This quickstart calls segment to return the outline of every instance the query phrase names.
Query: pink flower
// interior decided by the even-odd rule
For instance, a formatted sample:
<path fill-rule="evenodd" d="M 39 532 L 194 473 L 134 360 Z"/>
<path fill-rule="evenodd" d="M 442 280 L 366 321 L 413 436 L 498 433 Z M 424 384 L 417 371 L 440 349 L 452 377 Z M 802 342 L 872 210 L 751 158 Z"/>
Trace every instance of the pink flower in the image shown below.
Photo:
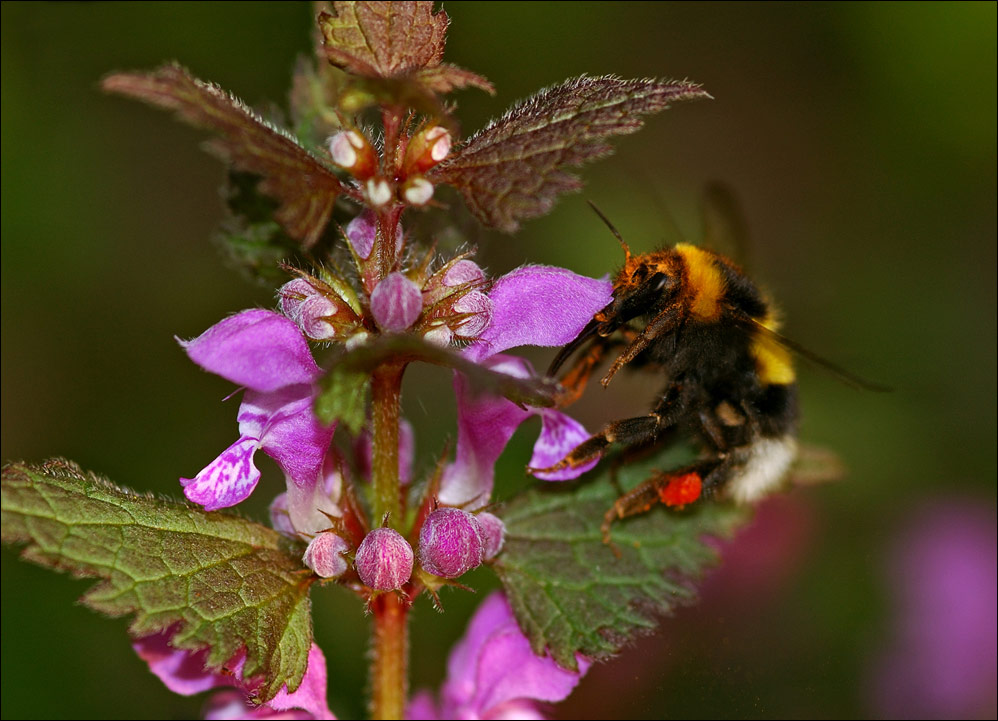
<path fill-rule="evenodd" d="M 490 323 L 464 351 L 468 358 L 493 370 L 519 377 L 531 377 L 535 374 L 530 364 L 523 359 L 500 354 L 504 350 L 525 345 L 559 347 L 573 340 L 594 315 L 612 300 L 611 282 L 577 275 L 568 270 L 546 266 L 524 266 L 497 280 L 488 296 L 492 306 Z M 535 415 L 542 418 L 542 429 L 530 462 L 531 466 L 541 468 L 554 465 L 590 435 L 583 426 L 565 414 L 550 408 L 523 408 L 504 398 L 474 392 L 465 376 L 456 373 L 454 384 L 458 408 L 458 437 L 455 461 L 445 469 L 438 499 L 446 505 L 476 508 L 487 504 L 492 491 L 495 464 L 513 434 L 522 422 Z M 577 477 L 597 464 L 595 460 L 579 467 L 539 476 L 547 480 L 565 480 Z"/>
<path fill-rule="evenodd" d="M 879 658 L 873 681 L 873 703 L 876 715 L 891 718 L 994 718 L 996 710 L 996 673 L 998 669 L 998 622 L 998 561 L 994 504 L 988 507 L 944 500 L 913 515 L 904 530 L 893 542 L 888 579 L 893 602 L 893 637 Z"/>
<path fill-rule="evenodd" d="M 192 341 L 180 341 L 189 357 L 202 368 L 247 388 L 237 416 L 241 437 L 192 479 L 181 478 L 186 497 L 210 511 L 235 505 L 250 496 L 261 475 L 253 461 L 254 453 L 261 448 L 277 462 L 295 487 L 312 490 L 320 478 L 324 460 L 335 426 L 323 427 L 313 415 L 314 383 L 321 373 L 313 359 L 307 342 L 294 322 L 275 312 L 257 309 L 242 312 L 217 323 Z"/>
<path fill-rule="evenodd" d="M 211 671 L 205 668 L 207 651 L 194 652 L 176 649 L 171 646 L 169 631 L 137 639 L 133 643 L 133 647 L 139 656 L 149 664 L 150 669 L 173 692 L 187 696 L 212 689 L 230 687 L 236 690 L 219 693 L 209 701 L 206 711 L 207 719 L 336 719 L 328 707 L 326 694 L 327 678 L 325 658 L 318 646 L 313 643 L 309 652 L 305 675 L 296 691 L 289 693 L 285 685 L 267 704 L 255 705 L 250 700 L 259 686 L 259 681 L 242 679 L 243 658 L 237 657 L 225 670 Z"/>
<path fill-rule="evenodd" d="M 410 719 L 544 719 L 535 702 L 558 702 L 568 696 L 591 665 L 590 661 L 578 654 L 578 673 L 562 668 L 550 657 L 536 655 L 517 624 L 506 598 L 497 591 L 484 601 L 471 621 L 465 635 L 452 651 L 448 661 L 448 676 L 437 700 L 430 691 L 420 691 L 411 702 L 406 715 Z"/>

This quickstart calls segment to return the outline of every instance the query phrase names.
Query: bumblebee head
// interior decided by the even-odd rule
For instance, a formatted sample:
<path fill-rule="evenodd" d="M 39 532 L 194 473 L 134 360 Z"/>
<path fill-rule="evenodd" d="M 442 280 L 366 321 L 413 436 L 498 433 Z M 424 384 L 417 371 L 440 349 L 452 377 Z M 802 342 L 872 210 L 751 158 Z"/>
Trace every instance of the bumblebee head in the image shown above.
<path fill-rule="evenodd" d="M 601 336 L 606 337 L 632 319 L 643 315 L 656 314 L 675 301 L 679 291 L 682 269 L 668 250 L 640 256 L 627 255 L 625 264 L 614 280 L 613 301 L 597 314 L 594 320 L 599 324 L 595 331 Z"/>

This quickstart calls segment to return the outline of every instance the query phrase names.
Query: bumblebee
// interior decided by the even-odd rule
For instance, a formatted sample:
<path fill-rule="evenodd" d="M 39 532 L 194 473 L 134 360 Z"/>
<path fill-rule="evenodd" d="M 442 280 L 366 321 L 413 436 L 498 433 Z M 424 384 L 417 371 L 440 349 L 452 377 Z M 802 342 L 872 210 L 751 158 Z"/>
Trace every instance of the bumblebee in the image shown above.
<path fill-rule="evenodd" d="M 689 244 L 635 256 L 611 223 L 593 206 L 624 248 L 625 262 L 613 281 L 613 298 L 555 358 L 547 374 L 553 377 L 577 351 L 583 351 L 559 381 L 565 390 L 562 406 L 579 398 L 595 368 L 612 352 L 619 351 L 602 380 L 604 388 L 623 366 L 658 368 L 666 380 L 649 414 L 611 422 L 547 471 L 575 467 L 603 454 L 612 445 L 626 451 L 671 441 L 677 434 L 692 440 L 701 449 L 700 458 L 688 466 L 656 474 L 620 497 L 606 513 L 602 527 L 603 541 L 611 546 L 610 530 L 612 522 L 646 512 L 658 503 L 680 508 L 705 496 L 729 498 L 738 503 L 751 503 L 777 488 L 787 474 L 797 454 L 798 393 L 791 350 L 807 353 L 777 333 L 779 325 L 774 305 L 736 263 L 719 253 Z"/>

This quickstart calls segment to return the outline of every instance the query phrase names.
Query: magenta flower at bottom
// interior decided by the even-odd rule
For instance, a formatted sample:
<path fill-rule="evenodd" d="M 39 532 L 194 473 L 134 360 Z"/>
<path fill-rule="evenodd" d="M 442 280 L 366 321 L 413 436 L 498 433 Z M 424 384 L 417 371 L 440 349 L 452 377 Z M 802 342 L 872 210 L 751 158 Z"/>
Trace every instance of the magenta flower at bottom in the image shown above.
<path fill-rule="evenodd" d="M 230 687 L 234 690 L 223 691 L 210 700 L 206 708 L 206 719 L 335 719 L 327 704 L 327 675 L 325 658 L 318 646 L 313 643 L 309 652 L 306 672 L 297 690 L 290 694 L 285 686 L 267 704 L 255 705 L 249 700 L 258 684 L 241 678 L 244 658 L 236 658 L 225 670 L 212 671 L 205 668 L 207 651 L 194 652 L 176 649 L 169 645 L 170 633 L 166 632 L 137 639 L 133 642 L 133 647 L 139 656 L 149 664 L 150 669 L 173 692 L 186 696 L 217 688 Z"/>
<path fill-rule="evenodd" d="M 497 591 L 485 600 L 474 615 L 464 636 L 451 653 L 448 662 L 448 676 L 437 699 L 427 690 L 419 692 L 412 700 L 407 712 L 408 719 L 544 719 L 536 702 L 559 702 L 568 696 L 591 665 L 588 659 L 577 654 L 579 672 L 563 669 L 550 657 L 536 655 L 517 624 L 506 598 Z"/>

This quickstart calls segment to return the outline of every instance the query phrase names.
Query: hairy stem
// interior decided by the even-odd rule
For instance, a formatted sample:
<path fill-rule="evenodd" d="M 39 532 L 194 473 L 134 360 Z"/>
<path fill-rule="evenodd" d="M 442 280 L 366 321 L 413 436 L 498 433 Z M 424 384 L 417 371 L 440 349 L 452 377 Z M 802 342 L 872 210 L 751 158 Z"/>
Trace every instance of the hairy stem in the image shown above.
<path fill-rule="evenodd" d="M 408 604 L 393 593 L 385 593 L 374 600 L 372 607 L 374 618 L 374 630 L 372 654 L 372 688 L 371 711 L 373 719 L 403 719 L 407 694 L 408 628 Z"/>
<path fill-rule="evenodd" d="M 374 490 L 372 526 L 380 525 L 385 515 L 389 514 L 389 525 L 399 531 L 402 520 L 400 487 L 398 469 L 399 412 L 402 376 L 405 365 L 390 362 L 376 369 L 372 375 L 372 479 Z"/>

